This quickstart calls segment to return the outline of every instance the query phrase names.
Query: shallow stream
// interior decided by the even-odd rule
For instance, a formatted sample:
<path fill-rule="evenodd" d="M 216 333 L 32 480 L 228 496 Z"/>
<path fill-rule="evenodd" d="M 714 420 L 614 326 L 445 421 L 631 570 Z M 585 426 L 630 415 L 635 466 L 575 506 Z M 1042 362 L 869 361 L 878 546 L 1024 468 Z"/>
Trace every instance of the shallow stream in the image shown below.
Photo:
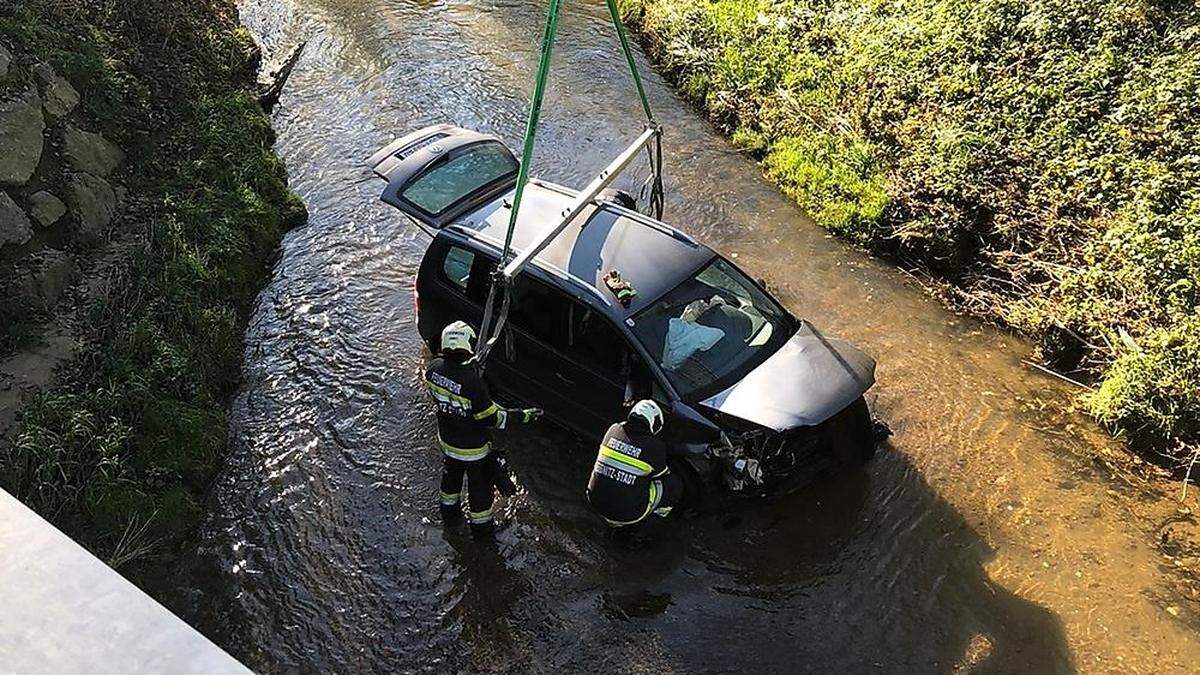
<path fill-rule="evenodd" d="M 936 672 L 1183 671 L 1200 660 L 1200 642 L 1179 611 L 1135 488 L 1112 481 L 1085 459 L 1109 442 L 1091 422 L 1069 410 L 1075 390 L 1026 366 L 1027 344 L 949 312 L 897 269 L 854 251 L 811 223 L 644 63 L 648 92 L 666 131 L 667 220 L 721 250 L 767 282 L 798 315 L 863 347 L 879 360 L 878 380 L 868 398 L 896 435 L 865 471 L 824 478 L 786 498 L 683 521 L 659 546 L 635 552 L 612 545 L 581 499 L 595 449 L 553 428 L 504 440 L 523 492 L 504 507 L 507 525 L 490 548 L 439 526 L 435 503 L 440 462 L 419 374 L 426 357 L 413 325 L 412 289 L 425 238 L 377 199 L 381 186 L 362 162 L 397 134 L 444 120 L 501 135 L 516 147 L 522 132 L 545 6 L 539 1 L 243 0 L 243 19 L 275 56 L 305 38 L 309 43 L 274 115 L 281 153 L 312 220 L 286 237 L 272 279 L 258 300 L 246 337 L 244 384 L 232 411 L 231 456 L 215 488 L 201 554 L 218 571 L 196 597 L 200 627 L 249 664 L 262 671 L 431 671 Z M 565 2 L 535 174 L 578 187 L 640 131 L 640 111 L 601 2 Z"/>

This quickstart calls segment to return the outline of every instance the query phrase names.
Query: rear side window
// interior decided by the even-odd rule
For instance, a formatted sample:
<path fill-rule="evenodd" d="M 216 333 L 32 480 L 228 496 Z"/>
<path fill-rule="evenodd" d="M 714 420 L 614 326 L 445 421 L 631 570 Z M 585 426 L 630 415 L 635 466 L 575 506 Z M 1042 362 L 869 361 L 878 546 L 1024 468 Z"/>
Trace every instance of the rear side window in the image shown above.
<path fill-rule="evenodd" d="M 571 346 L 570 352 L 574 357 L 597 373 L 601 374 L 615 382 L 620 382 L 627 349 L 626 341 L 607 320 L 593 309 L 572 301 L 570 305 L 571 317 L 570 330 L 568 338 Z"/>
<path fill-rule="evenodd" d="M 569 325 L 570 301 L 562 294 L 521 274 L 517 278 L 513 286 L 509 320 L 515 325 L 552 348 L 566 352 L 569 346 Z"/>
<path fill-rule="evenodd" d="M 457 150 L 446 159 L 436 164 L 414 179 L 406 186 L 401 195 L 406 200 L 426 212 L 436 216 L 482 187 L 516 172 L 517 164 L 509 151 L 500 144 L 493 142 L 484 142 Z"/>
<path fill-rule="evenodd" d="M 448 250 L 442 266 L 446 279 L 465 294 L 470 280 L 472 268 L 475 260 L 475 254 L 462 248 L 452 246 Z"/>

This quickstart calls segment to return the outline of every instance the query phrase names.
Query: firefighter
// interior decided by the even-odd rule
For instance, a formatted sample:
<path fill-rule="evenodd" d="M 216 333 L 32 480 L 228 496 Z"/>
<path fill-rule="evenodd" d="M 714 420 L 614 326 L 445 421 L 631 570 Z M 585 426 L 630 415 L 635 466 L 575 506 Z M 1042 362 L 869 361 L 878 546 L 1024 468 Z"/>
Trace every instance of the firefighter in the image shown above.
<path fill-rule="evenodd" d="M 642 523 L 648 519 L 665 519 L 682 498 L 683 482 L 679 477 L 670 473 L 667 463 L 669 447 L 658 435 L 664 424 L 663 412 L 656 402 L 646 399 L 633 404 L 625 422 L 612 425 L 603 438 L 587 489 L 588 501 L 610 527 L 619 528 Z"/>
<path fill-rule="evenodd" d="M 475 332 L 466 322 L 458 321 L 446 326 L 441 335 L 441 355 L 433 360 L 425 374 L 427 386 L 437 405 L 438 440 L 445 459 L 440 491 L 440 512 L 445 523 L 454 525 L 462 519 L 462 492 L 464 475 L 468 486 L 468 516 L 472 532 L 477 535 L 489 535 L 493 527 L 492 508 L 496 486 L 508 482 L 507 472 L 496 453 L 492 452 L 487 429 L 501 429 L 536 420 L 543 412 L 536 408 L 505 410 L 494 402 L 473 358 Z"/>

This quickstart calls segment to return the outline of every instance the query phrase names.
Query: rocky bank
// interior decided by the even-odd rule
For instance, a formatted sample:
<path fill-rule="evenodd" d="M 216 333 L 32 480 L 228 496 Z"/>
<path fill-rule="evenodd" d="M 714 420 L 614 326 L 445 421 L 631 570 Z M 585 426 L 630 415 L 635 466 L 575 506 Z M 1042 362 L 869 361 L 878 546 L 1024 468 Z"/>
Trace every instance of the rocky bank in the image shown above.
<path fill-rule="evenodd" d="M 228 405 L 239 384 L 245 317 L 268 273 L 283 232 L 305 220 L 304 205 L 288 190 L 284 165 L 273 150 L 271 124 L 259 100 L 260 51 L 241 23 L 233 0 L 123 0 L 119 2 L 0 1 L 0 313 L 0 486 L 167 604 L 178 578 L 177 562 L 190 548 L 209 486 L 226 455 Z"/>
<path fill-rule="evenodd" d="M 125 155 L 122 149 L 91 127 L 80 111 L 81 96 L 76 87 L 49 65 L 0 43 L 0 291 L 3 297 L 4 348 L 0 357 L 0 435 L 8 429 L 24 399 L 50 382 L 54 367 L 70 355 L 73 344 L 68 327 L 56 320 L 56 312 L 69 288 L 80 280 L 80 270 L 94 267 L 113 231 L 126 192 L 119 181 Z"/>

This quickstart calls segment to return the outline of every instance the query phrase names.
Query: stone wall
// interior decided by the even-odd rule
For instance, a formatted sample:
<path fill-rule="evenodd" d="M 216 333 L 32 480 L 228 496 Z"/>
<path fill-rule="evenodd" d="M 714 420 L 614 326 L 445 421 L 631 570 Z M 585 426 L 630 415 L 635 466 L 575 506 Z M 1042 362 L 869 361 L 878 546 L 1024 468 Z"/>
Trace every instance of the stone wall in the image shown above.
<path fill-rule="evenodd" d="M 123 151 L 99 133 L 89 130 L 89 123 L 80 112 L 80 95 L 74 86 L 47 64 L 38 62 L 0 43 L 0 296 L 8 307 L 4 314 L 10 320 L 24 309 L 46 313 L 53 309 L 76 277 L 87 254 L 107 238 L 123 200 L 124 189 L 117 184 L 124 159 Z"/>

